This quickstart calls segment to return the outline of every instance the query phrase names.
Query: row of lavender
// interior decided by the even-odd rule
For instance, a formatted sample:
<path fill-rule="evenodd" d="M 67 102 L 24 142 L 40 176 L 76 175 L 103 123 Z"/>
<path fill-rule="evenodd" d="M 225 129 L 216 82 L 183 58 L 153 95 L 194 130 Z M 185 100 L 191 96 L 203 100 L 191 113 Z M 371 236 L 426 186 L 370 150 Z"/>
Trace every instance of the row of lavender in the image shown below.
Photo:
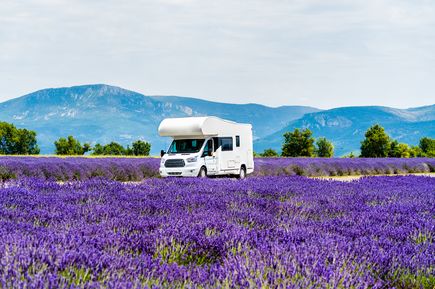
<path fill-rule="evenodd" d="M 398 174 L 417 173 L 426 173 L 435 172 L 435 158 L 415 158 L 411 159 L 397 158 L 257 158 L 255 160 L 256 176 L 296 175 L 313 176 L 337 176 L 360 175 Z"/>
<path fill-rule="evenodd" d="M 386 177 L 366 178 L 350 183 L 316 180 L 296 176 L 251 178 L 243 181 L 228 179 L 149 179 L 139 184 L 128 184 L 103 180 L 93 180 L 61 184 L 37 179 L 8 181 L 0 186 L 0 288 L 263 288 L 434 288 L 435 284 L 435 179 L 428 177 Z"/>
<path fill-rule="evenodd" d="M 153 158 L 94 158 L 72 157 L 65 158 L 51 157 L 0 157 L 0 180 L 17 179 L 29 177 L 60 181 L 85 180 L 96 178 L 103 178 L 120 181 L 140 181 L 147 178 L 158 176 L 158 170 L 161 159 Z"/>
<path fill-rule="evenodd" d="M 121 181 L 140 181 L 147 178 L 158 176 L 158 170 L 160 159 L 154 158 L 83 158 L 29 157 L 0 157 L 0 180 L 28 177 L 34 177 L 57 181 L 86 180 L 98 177 Z M 435 172 L 435 158 L 394 159 L 365 159 L 359 158 L 349 159 L 293 158 L 256 158 L 255 163 L 255 169 L 254 176 L 298 175 L 313 176 L 334 176 L 418 173 Z"/>

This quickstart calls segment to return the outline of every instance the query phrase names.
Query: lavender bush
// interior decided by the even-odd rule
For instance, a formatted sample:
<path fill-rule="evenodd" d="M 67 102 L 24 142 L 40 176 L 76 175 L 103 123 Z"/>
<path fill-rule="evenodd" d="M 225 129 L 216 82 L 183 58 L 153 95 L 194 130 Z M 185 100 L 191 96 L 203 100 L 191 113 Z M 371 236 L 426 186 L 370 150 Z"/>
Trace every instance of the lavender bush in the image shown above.
<path fill-rule="evenodd" d="M 35 177 L 50 180 L 64 181 L 79 180 L 88 180 L 96 177 L 122 181 L 139 181 L 151 177 L 157 177 L 160 159 L 156 158 L 85 158 L 75 157 L 67 158 L 45 157 L 0 157 L 0 180 L 28 177 Z M 255 163 L 255 169 L 254 176 L 302 175 L 309 176 L 335 176 L 416 173 L 426 173 L 435 171 L 435 158 L 397 159 L 363 159 L 359 158 L 351 159 L 301 158 L 256 158 Z"/>
<path fill-rule="evenodd" d="M 251 178 L 241 181 L 230 179 L 148 179 L 139 184 L 128 184 L 99 179 L 61 184 L 37 179 L 26 179 L 4 182 L 0 187 L 0 288 L 264 288 L 433 288 L 435 284 L 435 192 L 435 179 L 428 177 L 368 177 L 349 183 L 318 180 L 295 176 Z"/>
<path fill-rule="evenodd" d="M 65 158 L 51 157 L 0 157 L 0 180 L 29 177 L 61 181 L 86 180 L 94 178 L 103 178 L 120 181 L 139 181 L 146 178 L 158 176 L 158 170 L 161 159 L 151 158 L 94 158 L 72 157 Z"/>
<path fill-rule="evenodd" d="M 435 172 L 435 158 L 413 158 L 409 159 L 399 158 L 257 158 L 255 161 L 255 170 L 254 175 L 258 176 L 281 175 L 294 175 L 317 176 L 337 176 L 360 175 L 395 174 L 418 173 L 424 173 Z"/>

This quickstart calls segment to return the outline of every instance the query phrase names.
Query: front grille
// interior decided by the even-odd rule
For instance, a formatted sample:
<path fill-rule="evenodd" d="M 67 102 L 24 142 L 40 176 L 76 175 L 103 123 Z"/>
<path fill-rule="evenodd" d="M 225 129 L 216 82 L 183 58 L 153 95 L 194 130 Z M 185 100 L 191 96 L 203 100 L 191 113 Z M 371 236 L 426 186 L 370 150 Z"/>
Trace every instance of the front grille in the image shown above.
<path fill-rule="evenodd" d="M 172 168 L 184 167 L 185 165 L 185 163 L 183 159 L 167 159 L 165 163 L 165 167 Z"/>
<path fill-rule="evenodd" d="M 183 173 L 179 172 L 168 172 L 168 175 L 175 176 L 179 176 Z"/>

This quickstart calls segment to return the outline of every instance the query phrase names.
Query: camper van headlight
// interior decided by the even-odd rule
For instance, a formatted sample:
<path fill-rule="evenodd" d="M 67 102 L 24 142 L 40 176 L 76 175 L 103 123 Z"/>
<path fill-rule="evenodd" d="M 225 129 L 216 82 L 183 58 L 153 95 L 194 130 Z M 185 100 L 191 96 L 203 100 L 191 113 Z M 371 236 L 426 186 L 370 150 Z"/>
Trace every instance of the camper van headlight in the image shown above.
<path fill-rule="evenodd" d="M 194 156 L 196 157 L 191 157 L 186 159 L 187 162 L 189 163 L 196 162 L 198 160 L 198 156 Z"/>

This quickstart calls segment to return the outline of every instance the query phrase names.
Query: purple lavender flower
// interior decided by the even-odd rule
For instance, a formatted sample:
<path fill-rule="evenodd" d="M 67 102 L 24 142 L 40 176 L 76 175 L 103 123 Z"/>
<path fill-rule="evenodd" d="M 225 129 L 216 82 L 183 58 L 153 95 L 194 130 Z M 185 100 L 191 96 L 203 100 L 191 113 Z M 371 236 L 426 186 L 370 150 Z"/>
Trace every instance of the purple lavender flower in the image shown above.
<path fill-rule="evenodd" d="M 311 179 L 303 177 L 274 176 L 270 177 L 254 177 L 241 181 L 230 179 L 169 179 L 149 178 L 140 183 L 127 183 L 98 179 L 76 182 L 59 183 L 35 178 L 12 180 L 0 184 L 0 288 L 197 288 L 394 288 L 430 288 L 434 287 L 435 261 L 435 179 L 428 177 L 401 176 L 389 177 L 368 177 L 348 183 Z"/>

